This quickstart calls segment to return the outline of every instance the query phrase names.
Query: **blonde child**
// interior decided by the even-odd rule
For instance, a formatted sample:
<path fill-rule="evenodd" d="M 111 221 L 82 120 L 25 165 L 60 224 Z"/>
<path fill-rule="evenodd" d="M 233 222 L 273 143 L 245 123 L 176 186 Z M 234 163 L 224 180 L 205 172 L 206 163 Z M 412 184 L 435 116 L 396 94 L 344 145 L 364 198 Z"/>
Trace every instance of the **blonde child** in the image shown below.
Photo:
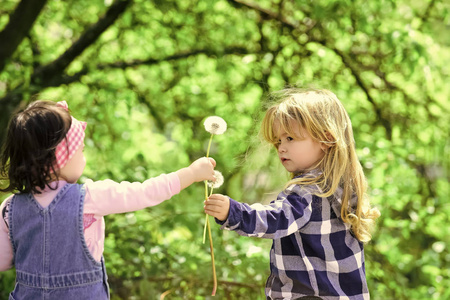
<path fill-rule="evenodd" d="M 275 146 L 281 163 L 292 176 L 285 188 L 270 205 L 240 203 L 226 196 L 214 194 L 205 203 L 205 212 L 216 218 L 216 222 L 222 225 L 222 229 L 232 230 L 241 235 L 271 239 L 273 243 L 270 253 L 270 265 L 271 273 L 267 281 L 265 290 L 267 299 L 369 299 L 369 293 L 366 281 L 363 244 L 371 240 L 370 229 L 379 215 L 379 210 L 370 208 L 366 192 L 366 183 L 362 168 L 356 154 L 351 122 L 343 106 L 334 94 L 327 90 L 313 90 L 287 89 L 275 94 L 279 98 L 277 103 L 268 109 L 263 120 L 261 131 L 264 139 Z"/>
<path fill-rule="evenodd" d="M 2 177 L 9 178 L 9 185 L 0 191 L 16 193 L 3 202 L 0 208 L 3 217 L 0 221 L 0 271 L 8 270 L 14 265 L 16 269 L 16 287 L 10 295 L 10 300 L 33 299 L 109 299 L 109 289 L 103 256 L 105 232 L 103 215 L 128 212 L 156 205 L 170 198 L 194 182 L 206 180 L 214 180 L 215 161 L 210 158 L 199 158 L 188 167 L 169 174 L 165 174 L 147 180 L 142 183 L 116 182 L 108 180 L 94 182 L 90 180 L 85 184 L 76 184 L 84 169 L 86 163 L 83 153 L 86 123 L 77 120 L 70 116 L 66 102 L 35 101 L 11 119 L 1 157 L 2 169 Z"/>

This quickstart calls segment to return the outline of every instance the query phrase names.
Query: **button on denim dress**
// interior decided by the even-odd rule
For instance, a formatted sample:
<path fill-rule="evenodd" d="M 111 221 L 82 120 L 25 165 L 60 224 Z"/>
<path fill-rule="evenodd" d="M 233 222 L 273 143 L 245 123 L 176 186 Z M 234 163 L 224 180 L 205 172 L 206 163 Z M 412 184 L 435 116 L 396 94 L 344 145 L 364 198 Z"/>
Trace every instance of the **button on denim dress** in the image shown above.
<path fill-rule="evenodd" d="M 10 237 L 13 247 L 16 272 L 16 285 L 14 290 L 10 295 L 9 300 L 21 300 L 26 299 L 41 300 L 76 300 L 93 299 L 98 300 L 109 299 L 109 290 L 104 260 L 97 262 L 92 256 L 87 246 L 84 238 L 83 209 L 85 194 L 84 185 L 72 184 L 66 184 L 58 193 L 48 207 L 42 208 L 31 194 L 16 194 L 11 201 L 9 215 L 9 223 Z"/>

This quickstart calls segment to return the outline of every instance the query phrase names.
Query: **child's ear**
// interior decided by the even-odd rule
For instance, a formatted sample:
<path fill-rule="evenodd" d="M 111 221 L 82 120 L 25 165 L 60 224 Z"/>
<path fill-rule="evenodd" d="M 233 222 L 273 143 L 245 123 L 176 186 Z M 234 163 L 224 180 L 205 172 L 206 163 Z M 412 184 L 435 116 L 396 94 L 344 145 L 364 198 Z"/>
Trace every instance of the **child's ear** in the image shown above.
<path fill-rule="evenodd" d="M 335 142 L 335 140 L 333 136 L 332 136 L 330 132 L 325 131 L 326 139 L 326 141 L 321 142 L 320 145 L 321 148 L 325 153 L 328 148 L 332 147 Z"/>
<path fill-rule="evenodd" d="M 326 150 L 332 146 L 324 142 L 320 142 L 321 151 L 322 149 L 324 152 L 328 151 Z"/>
<path fill-rule="evenodd" d="M 336 140 L 335 139 L 331 133 L 327 131 L 325 131 L 326 139 L 327 137 L 327 142 L 331 143 L 335 143 Z"/>

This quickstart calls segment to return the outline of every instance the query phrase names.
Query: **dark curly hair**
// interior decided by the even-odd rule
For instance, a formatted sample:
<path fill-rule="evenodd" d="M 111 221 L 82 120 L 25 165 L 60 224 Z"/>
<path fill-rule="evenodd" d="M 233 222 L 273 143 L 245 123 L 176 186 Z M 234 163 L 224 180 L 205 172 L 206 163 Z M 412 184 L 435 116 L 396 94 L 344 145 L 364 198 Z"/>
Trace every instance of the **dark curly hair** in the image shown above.
<path fill-rule="evenodd" d="M 10 183 L 6 188 L 0 188 L 0 192 L 38 193 L 47 186 L 50 188 L 50 182 L 58 179 L 57 173 L 55 169 L 55 150 L 57 146 L 65 137 L 71 125 L 72 120 L 69 112 L 61 107 L 57 106 L 55 102 L 42 100 L 33 102 L 24 110 L 20 111 L 11 118 L 8 126 L 6 139 L 1 152 L 0 176 Z"/>

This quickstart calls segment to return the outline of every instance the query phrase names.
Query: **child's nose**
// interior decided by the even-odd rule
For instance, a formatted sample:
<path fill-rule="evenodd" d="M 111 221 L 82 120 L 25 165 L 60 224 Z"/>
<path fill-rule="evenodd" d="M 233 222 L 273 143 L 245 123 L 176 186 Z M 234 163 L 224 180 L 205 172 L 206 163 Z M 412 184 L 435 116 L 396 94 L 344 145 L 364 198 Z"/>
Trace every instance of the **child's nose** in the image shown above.
<path fill-rule="evenodd" d="M 281 153 L 287 152 L 286 151 L 286 149 L 284 145 L 282 144 L 280 144 L 278 148 L 278 152 Z"/>

